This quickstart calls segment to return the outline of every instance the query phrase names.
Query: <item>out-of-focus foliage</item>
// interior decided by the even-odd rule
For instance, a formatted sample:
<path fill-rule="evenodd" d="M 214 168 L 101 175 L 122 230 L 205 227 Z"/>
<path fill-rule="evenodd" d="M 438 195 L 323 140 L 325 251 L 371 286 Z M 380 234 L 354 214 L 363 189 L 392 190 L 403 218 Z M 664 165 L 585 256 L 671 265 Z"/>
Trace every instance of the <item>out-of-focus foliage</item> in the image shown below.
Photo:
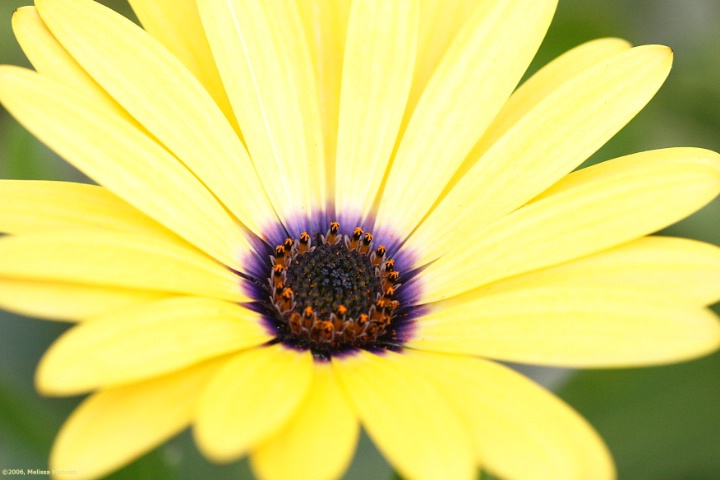
<path fill-rule="evenodd" d="M 595 426 L 611 447 L 622 478 L 634 480 L 718 480 L 720 468 L 720 356 L 716 354 L 706 358 L 669 367 L 585 372 L 572 378 L 561 390 L 562 397 L 575 406 Z"/>
<path fill-rule="evenodd" d="M 593 163 L 633 152 L 672 146 L 695 146 L 720 151 L 720 40 L 717 30 L 720 19 L 720 3 L 716 0 L 561 0 L 554 23 L 530 71 L 585 40 L 616 35 L 636 44 L 657 43 L 671 46 L 675 53 L 674 71 L 655 99 L 621 132 L 587 162 Z M 720 477 L 720 357 L 716 355 L 682 365 L 646 369 L 593 371 L 574 374 L 558 393 L 580 411 L 602 433 L 617 460 L 620 480 L 710 480 Z M 31 384 L 36 363 L 53 339 L 68 327 L 64 324 L 34 320 L 0 312 L 0 467 L 46 469 L 48 452 L 56 431 L 79 399 L 50 399 L 38 397 Z M 251 478 L 246 461 L 219 467 L 207 463 L 196 450 L 187 431 L 110 478 L 117 479 L 156 478 L 173 480 L 202 478 L 231 479 Z M 0 178 L 53 179 L 75 181 L 89 180 L 39 143 L 0 108 Z M 720 199 L 696 214 L 663 232 L 720 244 Z M 10 19 L 14 8 L 31 4 L 31 0 L 1 0 L 0 5 L 0 64 L 28 65 L 11 34 Z M 391 478 L 391 471 L 367 438 L 363 437 L 347 479 Z M 125 0 L 104 0 L 105 4 L 134 19 Z"/>

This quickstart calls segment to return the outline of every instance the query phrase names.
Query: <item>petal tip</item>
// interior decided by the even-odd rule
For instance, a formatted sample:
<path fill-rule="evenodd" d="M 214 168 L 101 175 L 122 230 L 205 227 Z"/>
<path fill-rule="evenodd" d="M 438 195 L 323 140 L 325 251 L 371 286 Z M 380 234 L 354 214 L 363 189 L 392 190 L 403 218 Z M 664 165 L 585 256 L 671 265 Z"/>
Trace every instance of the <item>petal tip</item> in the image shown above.
<path fill-rule="evenodd" d="M 195 444 L 204 457 L 214 463 L 223 464 L 227 464 L 237 460 L 244 456 L 247 452 L 229 449 L 225 442 L 217 441 L 211 433 L 207 431 L 207 428 L 201 426 L 196 422 L 193 429 L 193 436 Z"/>
<path fill-rule="evenodd" d="M 44 396 L 61 396 L 65 394 L 63 391 L 61 384 L 56 381 L 56 377 L 52 371 L 48 367 L 44 357 L 42 358 L 35 372 L 34 381 L 35 388 L 38 393 Z"/>
<path fill-rule="evenodd" d="M 18 20 L 35 11 L 35 8 L 32 6 L 23 6 L 16 8 L 12 13 L 12 19 L 13 25 L 16 20 Z"/>

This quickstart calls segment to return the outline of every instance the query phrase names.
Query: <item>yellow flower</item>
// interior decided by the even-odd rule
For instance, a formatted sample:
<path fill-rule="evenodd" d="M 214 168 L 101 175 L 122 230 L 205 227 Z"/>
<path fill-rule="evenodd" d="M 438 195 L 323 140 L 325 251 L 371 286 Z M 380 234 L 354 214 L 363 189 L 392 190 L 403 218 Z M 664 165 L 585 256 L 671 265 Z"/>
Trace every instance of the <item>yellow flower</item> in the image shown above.
<path fill-rule="evenodd" d="M 669 73 L 672 52 L 663 46 L 631 47 L 622 40 L 606 39 L 584 44 L 555 60 L 515 90 L 551 22 L 555 1 L 371 0 L 344 1 L 130 0 L 147 32 L 91 0 L 36 0 L 36 7 L 20 8 L 12 19 L 16 35 L 38 73 L 12 66 L 0 67 L 0 101 L 36 136 L 101 185 L 1 180 L 0 243 L 0 305 L 9 310 L 78 323 L 49 349 L 37 370 L 37 389 L 52 396 L 92 393 L 63 425 L 50 458 L 58 478 L 96 478 L 118 468 L 191 425 L 200 450 L 211 460 L 225 463 L 249 454 L 255 474 L 266 479 L 330 479 L 342 476 L 354 452 L 361 424 L 397 471 L 411 479 L 469 479 L 480 466 L 506 479 L 613 479 L 611 458 L 593 428 L 557 398 L 495 360 L 570 367 L 619 367 L 666 363 L 702 356 L 720 346 L 720 323 L 705 307 L 720 299 L 720 248 L 694 241 L 648 235 L 698 210 L 720 192 L 720 155 L 702 149 L 678 148 L 638 153 L 570 173 L 645 106 Z"/>

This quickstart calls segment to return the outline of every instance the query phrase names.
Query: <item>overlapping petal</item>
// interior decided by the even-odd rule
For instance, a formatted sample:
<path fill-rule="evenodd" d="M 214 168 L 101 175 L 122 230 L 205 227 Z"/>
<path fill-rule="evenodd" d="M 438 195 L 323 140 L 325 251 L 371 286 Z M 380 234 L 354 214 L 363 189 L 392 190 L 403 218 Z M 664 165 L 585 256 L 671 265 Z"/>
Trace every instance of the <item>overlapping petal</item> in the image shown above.
<path fill-rule="evenodd" d="M 285 161 L 298 163 L 300 175 L 295 182 L 310 200 L 312 209 L 311 213 L 313 217 L 316 210 L 325 210 L 331 198 L 327 192 L 329 180 L 323 159 L 325 155 L 323 147 L 321 111 L 317 82 L 308 45 L 305 41 L 307 37 L 306 27 L 301 20 L 299 12 L 301 7 L 293 0 L 269 1 L 269 14 L 277 23 L 275 34 L 279 39 L 285 62 L 296 88 L 295 97 L 286 98 L 285 116 L 290 102 L 298 101 L 301 125 L 291 124 L 292 132 L 284 132 L 284 135 L 304 135 L 304 139 L 291 140 L 292 148 L 299 148 L 304 140 L 307 153 L 291 149 L 291 158 Z M 287 94 L 285 90 L 273 93 L 278 95 Z M 292 168 L 284 173 L 293 172 Z"/>
<path fill-rule="evenodd" d="M 449 47 L 462 27 L 471 17 L 478 4 L 477 0 L 419 0 L 420 16 L 417 53 L 412 84 L 406 113 L 401 131 L 404 131 L 421 95 Z"/>
<path fill-rule="evenodd" d="M 400 142 L 393 163 L 387 176 L 387 181 L 377 215 L 378 224 L 386 229 L 392 224 L 396 232 L 411 232 L 434 203 L 455 171 L 514 89 L 535 53 L 549 25 L 556 4 L 555 0 L 546 0 L 527 3 L 501 0 L 490 2 L 480 2 L 458 33 L 426 86 Z"/>
<path fill-rule="evenodd" d="M 639 239 L 593 255 L 555 266 L 527 273 L 489 284 L 443 302 L 443 305 L 462 303 L 470 299 L 514 290 L 546 286 L 569 287 L 581 285 L 590 288 L 610 289 L 615 288 L 641 296 L 656 296 L 695 306 L 710 305 L 720 300 L 720 248 L 707 243 L 681 238 L 652 236 Z"/>
<path fill-rule="evenodd" d="M 89 100 L 112 110 L 126 120 L 135 124 L 141 128 L 127 112 L 114 100 L 90 77 L 57 40 L 47 28 L 34 7 L 21 7 L 14 12 L 12 20 L 13 31 L 24 52 L 36 70 L 45 76 L 62 83 L 76 91 L 81 93 Z"/>
<path fill-rule="evenodd" d="M 153 291 L 81 284 L 59 281 L 30 280 L 0 277 L 0 307 L 23 315 L 42 318 L 48 320 L 71 321 L 83 321 L 113 312 L 118 312 L 124 309 L 136 307 L 170 297 L 169 293 Z"/>
<path fill-rule="evenodd" d="M 239 127 L 232 112 L 228 97 L 213 58 L 200 18 L 196 0 L 128 0 L 131 6 L 144 28 L 159 41 L 179 59 L 185 66 L 203 85 L 211 95 L 237 133 L 240 134 Z"/>
<path fill-rule="evenodd" d="M 210 1 L 200 0 L 198 5 L 205 30 L 253 162 L 274 207 L 284 221 L 307 218 L 316 210 L 324 206 L 326 200 L 324 162 L 317 161 L 323 157 L 322 129 L 314 73 L 304 30 L 295 3 L 285 0 L 276 2 L 237 0 Z M 291 230 L 302 229 L 301 225 L 290 225 Z"/>
<path fill-rule="evenodd" d="M 511 126 L 502 123 L 495 126 L 476 148 L 480 150 L 488 149 L 452 188 L 408 240 L 407 248 L 422 249 L 421 264 L 427 263 L 456 248 L 475 243 L 484 227 L 516 209 L 543 191 L 575 168 L 599 148 L 639 112 L 661 86 L 670 69 L 672 57 L 670 49 L 660 46 L 644 46 L 619 53 L 584 70 L 558 87 L 535 105 Z M 512 118 L 498 120 L 505 123 L 511 122 Z M 453 234 L 438 236 L 439 231 Z M 499 135 L 503 135 L 493 143 L 494 137 Z"/>
<path fill-rule="evenodd" d="M 0 278 L 73 283 L 111 287 L 115 287 L 204 296 L 240 302 L 250 300 L 241 290 L 239 277 L 226 268 L 194 249 L 145 236 L 111 232 L 103 232 L 94 229 L 36 233 L 0 239 Z"/>
<path fill-rule="evenodd" d="M 512 480 L 530 479 L 545 480 L 565 479 L 570 480 L 613 480 L 614 468 L 608 451 L 596 432 L 573 410 L 544 389 L 508 368 L 492 362 L 464 356 L 452 356 L 413 351 L 406 351 L 414 367 L 434 380 L 449 402 L 460 414 L 472 435 L 477 454 L 482 460 L 484 468 L 503 479 Z"/>
<path fill-rule="evenodd" d="M 641 366 L 682 361 L 705 355 L 720 347 L 720 320 L 709 310 L 653 295 L 645 296 L 615 288 L 590 288 L 579 286 L 541 286 L 534 288 L 512 290 L 441 308 L 419 319 L 412 338 L 405 344 L 415 348 L 441 352 L 467 354 L 523 363 L 570 367 L 618 367 Z"/>
<path fill-rule="evenodd" d="M 307 394 L 313 378 L 313 361 L 310 351 L 296 351 L 279 344 L 243 352 L 228 361 L 212 380 L 200 398 L 194 432 L 199 447 L 208 458 L 220 462 L 227 462 L 241 457 L 276 434 L 289 420 Z"/>
<path fill-rule="evenodd" d="M 183 64 L 153 38 L 135 24 L 98 3 L 88 0 L 37 0 L 36 5 L 41 17 L 53 34 L 82 67 L 120 104 L 162 144 L 186 165 L 223 203 L 243 224 L 256 233 L 260 233 L 275 218 L 245 148 L 215 102 L 205 89 Z M 130 136 L 127 143 L 136 143 Z M 104 31 L 102 36 L 97 35 L 98 30 Z"/>
<path fill-rule="evenodd" d="M 536 72 L 516 90 L 511 95 L 469 156 L 471 158 L 476 159 L 511 127 L 528 112 L 552 93 L 567 82 L 583 72 L 605 62 L 609 59 L 632 48 L 627 41 L 616 38 L 605 38 L 587 42 L 572 49 L 553 60 Z M 650 72 L 644 72 L 647 76 Z"/>
<path fill-rule="evenodd" d="M 65 182 L 22 180 L 0 180 L 0 231 L 11 234 L 17 234 L 68 229 L 88 229 L 93 228 L 144 235 L 180 244 L 187 245 L 179 237 L 102 187 L 84 184 Z"/>
<path fill-rule="evenodd" d="M 414 370 L 408 357 L 390 352 L 378 355 L 362 350 L 347 357 L 333 358 L 332 363 L 365 429 L 378 447 L 400 474 L 418 480 L 432 480 L 440 478 L 458 480 L 473 478 L 476 461 L 471 448 L 469 435 L 460 419 L 434 385 Z"/>
<path fill-rule="evenodd" d="M 186 297 L 163 300 L 131 309 L 110 313 L 73 328 L 57 340 L 44 355 L 37 369 L 36 380 L 38 390 L 46 394 L 71 395 L 110 386 L 139 381 L 181 369 L 224 354 L 260 345 L 272 339 L 261 325 L 259 314 L 232 303 L 200 297 Z"/>
<path fill-rule="evenodd" d="M 369 213 L 391 156 L 407 100 L 412 78 L 418 30 L 418 4 L 412 0 L 394 1 L 377 0 L 373 2 L 355 2 L 351 11 L 343 69 L 336 167 L 335 202 L 340 221 L 356 225 Z"/>
<path fill-rule="evenodd" d="M 341 477 L 352 459 L 359 433 L 359 424 L 347 397 L 330 365 L 326 363 L 315 363 L 314 368 L 313 381 L 308 390 L 308 394 L 286 425 L 276 434 L 261 445 L 252 453 L 251 464 L 258 477 L 268 480 L 330 480 Z"/>
<path fill-rule="evenodd" d="M 104 390 L 89 397 L 77 408 L 62 427 L 51 452 L 50 465 L 55 472 L 52 477 L 64 480 L 79 479 L 87 480 L 101 477 L 134 460 L 188 426 L 191 422 L 199 394 L 207 382 L 220 366 L 222 362 L 208 362 L 165 376 L 138 383 Z"/>
<path fill-rule="evenodd" d="M 219 260 L 236 269 L 241 269 L 240 256 L 250 248 L 241 228 L 196 177 L 163 148 L 113 111 L 91 101 L 68 87 L 25 69 L 5 66 L 0 68 L 0 101 L 24 125 L 63 157 L 127 202 Z"/>
<path fill-rule="evenodd" d="M 351 0 L 308 0 L 296 3 L 298 8 L 303 24 L 315 74 L 324 141 L 324 162 L 327 180 L 327 198 L 334 198 L 335 163 L 340 96 L 341 76 L 343 65 L 345 44 Z"/>
<path fill-rule="evenodd" d="M 720 192 L 720 154 L 700 149 L 678 148 L 639 153 L 606 162 L 576 172 L 562 179 L 540 199 L 475 232 L 472 236 L 457 238 L 454 248 L 429 266 L 422 272 L 425 289 L 424 301 L 430 302 L 448 298 L 500 279 L 567 261 L 612 247 L 651 233 L 675 222 L 704 206 Z"/>

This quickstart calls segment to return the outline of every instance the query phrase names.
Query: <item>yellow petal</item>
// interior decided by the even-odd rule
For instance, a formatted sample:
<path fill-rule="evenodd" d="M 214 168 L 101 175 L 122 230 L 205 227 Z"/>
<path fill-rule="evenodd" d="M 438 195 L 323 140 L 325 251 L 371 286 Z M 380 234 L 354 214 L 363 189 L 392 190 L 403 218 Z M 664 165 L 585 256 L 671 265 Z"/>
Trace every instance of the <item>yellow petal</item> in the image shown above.
<path fill-rule="evenodd" d="M 560 287 L 578 285 L 595 288 L 616 288 L 643 296 L 656 296 L 697 306 L 710 305 L 720 300 L 720 247 L 688 239 L 652 236 L 639 239 L 599 253 L 556 266 L 530 272 L 486 285 L 470 292 L 448 300 L 447 303 L 460 303 L 470 299 L 512 290 L 544 286 Z"/>
<path fill-rule="evenodd" d="M 378 224 L 398 232 L 411 232 L 425 215 L 436 200 L 455 171 L 512 92 L 535 53 L 549 25 L 556 4 L 554 0 L 523 2 L 503 0 L 480 3 L 455 38 L 429 82 L 420 99 L 402 139 L 387 179 L 387 184 L 378 211 Z"/>
<path fill-rule="evenodd" d="M 359 425 L 346 396 L 329 364 L 325 363 L 315 363 L 313 380 L 306 397 L 286 425 L 275 435 L 262 444 L 251 456 L 251 464 L 258 477 L 267 480 L 329 480 L 340 478 L 352 459 L 359 433 Z"/>
<path fill-rule="evenodd" d="M 453 247 L 457 237 L 463 236 L 475 240 L 481 228 L 511 212 L 537 195 L 574 169 L 622 128 L 652 97 L 662 84 L 670 69 L 673 54 L 668 47 L 643 45 L 611 57 L 585 70 L 556 89 L 531 109 L 495 142 L 444 197 L 407 243 L 410 249 L 429 244 L 430 248 L 424 248 L 421 263 L 428 263 Z M 454 232 L 439 237 L 437 232 Z M 428 238 L 438 239 L 429 243 Z"/>
<path fill-rule="evenodd" d="M 62 46 L 47 28 L 34 7 L 21 7 L 14 12 L 12 19 L 12 25 L 14 33 L 24 52 L 37 71 L 43 75 L 66 85 L 85 96 L 91 102 L 102 105 L 112 110 L 126 120 L 134 123 L 134 119 L 97 84 L 82 68 Z"/>
<path fill-rule="evenodd" d="M 706 150 L 687 148 L 674 148 L 640 153 L 605 162 L 576 172 L 566 177 L 553 187 L 540 199 L 508 215 L 485 228 L 477 224 L 477 232 L 457 239 L 453 249 L 426 268 L 422 273 L 426 302 L 444 299 L 500 279 L 567 261 L 610 248 L 656 231 L 679 220 L 705 205 L 720 192 L 720 155 Z"/>
<path fill-rule="evenodd" d="M 250 301 L 241 291 L 240 278 L 226 268 L 193 249 L 144 236 L 93 230 L 71 230 L 56 232 L 47 232 L 0 238 L 0 278 L 53 281 L 187 294 L 217 298 L 239 302 Z"/>
<path fill-rule="evenodd" d="M 484 468 L 501 478 L 508 480 L 532 479 L 537 480 L 613 480 L 614 466 L 608 450 L 598 435 L 585 420 L 559 399 L 514 371 L 496 363 L 464 356 L 452 356 L 408 350 L 407 354 L 417 368 L 434 379 L 453 406 L 462 416 L 474 438 L 477 454 L 482 459 Z"/>
<path fill-rule="evenodd" d="M 377 446 L 399 473 L 405 477 L 420 480 L 450 479 L 474 479 L 474 460 L 467 430 L 435 385 L 414 371 L 409 358 L 403 355 L 388 352 L 378 355 L 362 350 L 351 356 L 332 359 L 332 364 L 348 394 L 364 427 Z"/>
<path fill-rule="evenodd" d="M 0 70 L 0 99 L 6 108 L 27 128 L 55 151 L 127 202 L 219 260 L 236 269 L 240 270 L 239 256 L 250 249 L 241 228 L 227 213 L 208 190 L 184 167 L 162 147 L 110 110 L 94 104 L 81 95 L 60 84 L 31 71 L 15 67 L 2 66 Z"/>
<path fill-rule="evenodd" d="M 325 173 L 322 158 L 322 131 L 313 67 L 297 5 L 290 1 L 262 2 L 241 0 L 209 1 L 201 0 L 198 4 L 202 20 L 223 81 L 228 87 L 228 94 L 254 163 L 276 210 L 286 222 L 301 220 L 315 209 L 324 206 Z"/>
<path fill-rule="evenodd" d="M 138 290 L 67 283 L 0 278 L 0 308 L 18 313 L 22 315 L 42 318 L 48 320 L 71 321 L 82 321 L 112 312 L 134 307 L 168 298 L 170 294 L 143 290 Z"/>
<path fill-rule="evenodd" d="M 630 44 L 625 40 L 614 38 L 605 38 L 587 42 L 572 49 L 547 64 L 526 81 L 512 94 L 491 124 L 481 140 L 471 153 L 470 157 L 477 158 L 513 125 L 550 94 L 577 75 L 631 48 Z"/>
<path fill-rule="evenodd" d="M 238 127 L 204 32 L 195 0 L 129 0 L 131 7 L 145 29 L 177 57 L 185 66 L 203 85 L 213 98 L 235 130 L 239 133 Z"/>
<path fill-rule="evenodd" d="M 417 52 L 411 88 L 400 130 L 398 137 L 402 138 L 420 98 L 435 70 L 458 33 L 471 16 L 478 4 L 477 0 L 419 0 L 420 8 Z"/>
<path fill-rule="evenodd" d="M 264 194 L 245 149 L 221 111 L 205 89 L 182 63 L 146 32 L 125 18 L 98 3 L 88 0 L 37 0 L 36 5 L 40 15 L 52 33 L 84 69 L 161 143 L 196 174 L 199 178 L 243 224 L 256 233 L 275 218 Z"/>
<path fill-rule="evenodd" d="M 506 292 L 454 305 L 438 308 L 419 320 L 413 337 L 406 345 L 420 349 L 476 355 L 514 362 L 570 367 L 619 367 L 640 366 L 676 362 L 694 358 L 710 353 L 720 347 L 720 324 L 717 317 L 709 311 L 695 306 L 690 306 L 653 296 L 645 296 L 619 289 L 561 286 L 531 288 Z"/>
<path fill-rule="evenodd" d="M 229 361 L 213 379 L 203 393 L 199 402 L 194 433 L 199 447 L 208 458 L 217 462 L 227 462 L 237 459 L 258 446 L 278 432 L 292 416 L 305 396 L 311 384 L 313 372 L 313 360 L 309 351 L 301 352 L 289 349 L 280 343 L 270 347 L 258 348 L 241 353 Z"/>
<path fill-rule="evenodd" d="M 335 157 L 337 136 L 341 78 L 345 43 L 351 0 L 306 0 L 308 1 L 296 2 L 303 24 L 316 78 L 321 119 L 324 135 L 325 163 L 328 199 L 332 197 L 334 191 L 335 165 Z"/>
<path fill-rule="evenodd" d="M 79 480 L 99 478 L 131 462 L 179 432 L 190 424 L 200 391 L 221 364 L 209 362 L 176 373 L 147 381 L 101 391 L 89 397 L 71 415 L 60 430 L 51 453 L 50 463 L 52 470 L 71 472 L 64 474 L 53 473 L 53 477 L 62 480 Z"/>
<path fill-rule="evenodd" d="M 406 104 L 411 82 L 417 41 L 418 9 L 417 3 L 410 0 L 394 1 L 377 0 L 372 2 L 355 2 L 351 11 L 342 77 L 336 171 L 336 208 L 342 215 L 355 217 L 351 223 L 355 225 L 368 214 L 383 177 L 397 138 L 397 134 Z"/>
<path fill-rule="evenodd" d="M 417 55 L 408 107 L 404 118 L 402 132 L 407 127 L 407 123 L 421 95 L 443 56 L 463 26 L 471 16 L 478 4 L 477 0 L 420 0 L 420 16 Z"/>
<path fill-rule="evenodd" d="M 591 41 L 581 45 L 558 57 L 543 67 L 514 91 L 487 129 L 481 139 L 474 147 L 446 188 L 446 192 L 475 164 L 490 146 L 494 143 L 514 125 L 528 112 L 561 86 L 584 71 L 602 62 L 631 48 L 630 44 L 624 40 L 613 38 L 605 38 Z M 605 71 L 591 80 L 596 81 L 607 76 Z"/>
<path fill-rule="evenodd" d="M 259 345 L 272 339 L 262 326 L 260 315 L 236 304 L 199 297 L 186 297 L 163 300 L 131 309 L 110 313 L 69 330 L 52 345 L 40 361 L 36 375 L 36 386 L 41 393 L 56 395 L 73 395 L 96 389 L 143 380 L 184 368 L 221 355 Z"/>
<path fill-rule="evenodd" d="M 320 94 L 307 40 L 307 33 L 301 18 L 299 4 L 294 0 L 274 0 L 269 2 L 269 15 L 277 24 L 273 35 L 280 40 L 280 51 L 284 54 L 288 69 L 295 84 L 296 96 L 285 99 L 288 103 L 298 101 L 301 116 L 302 128 L 292 123 L 292 132 L 304 132 L 307 151 L 306 158 L 303 152 L 293 151 L 290 159 L 284 163 L 300 161 L 299 170 L 306 176 L 301 180 L 295 180 L 294 186 L 299 188 L 309 196 L 312 207 L 316 210 L 326 209 L 331 196 L 326 190 L 329 183 L 325 169 L 327 161 L 323 161 L 325 155 L 323 147 L 323 131 L 321 115 Z M 282 141 L 290 144 L 289 148 L 299 148 L 304 140 L 298 138 Z M 288 94 L 286 90 L 275 91 L 272 95 Z M 291 132 L 283 132 L 284 137 Z M 287 109 L 287 103 L 283 107 Z"/>
<path fill-rule="evenodd" d="M 667 169 L 666 174 L 670 174 L 673 168 L 680 168 L 688 173 L 705 170 L 706 181 L 698 183 L 698 188 L 701 192 L 704 184 L 715 185 L 720 175 L 720 154 L 716 152 L 699 148 L 687 147 L 676 147 L 642 152 L 618 158 L 572 172 L 533 199 L 534 202 L 561 194 L 597 181 L 608 181 L 618 176 L 625 177 L 633 177 L 646 169 L 661 170 Z M 708 187 L 706 194 L 718 194 L 720 189 L 717 185 L 714 189 Z"/>
<path fill-rule="evenodd" d="M 0 231 L 12 234 L 20 234 L 39 231 L 86 228 L 94 228 L 147 235 L 176 243 L 185 244 L 181 239 L 156 222 L 132 207 L 104 188 L 91 185 L 65 182 L 0 179 Z"/>

